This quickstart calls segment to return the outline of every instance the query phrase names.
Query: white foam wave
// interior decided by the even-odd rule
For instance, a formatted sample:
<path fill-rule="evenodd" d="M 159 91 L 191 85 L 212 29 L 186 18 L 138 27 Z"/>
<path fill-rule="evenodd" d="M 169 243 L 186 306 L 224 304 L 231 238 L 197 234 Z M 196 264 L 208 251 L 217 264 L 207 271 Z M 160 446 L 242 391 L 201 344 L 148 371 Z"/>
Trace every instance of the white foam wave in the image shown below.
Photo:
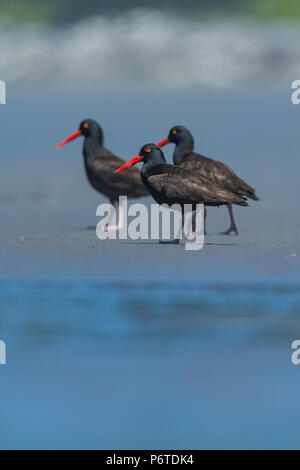
<path fill-rule="evenodd" d="M 231 87 L 254 81 L 269 79 L 273 81 L 299 78 L 300 70 L 299 28 L 259 25 L 255 23 L 240 21 L 225 22 L 220 20 L 205 22 L 194 21 L 176 16 L 171 17 L 156 11 L 135 10 L 124 16 L 110 19 L 98 17 L 59 30 L 47 27 L 27 26 L 20 29 L 2 25 L 0 33 L 0 66 L 1 78 L 10 81 L 43 81 L 48 80 L 65 84 L 72 82 L 112 86 L 126 86 L 159 87 L 177 89 L 188 88 L 192 86 Z"/>

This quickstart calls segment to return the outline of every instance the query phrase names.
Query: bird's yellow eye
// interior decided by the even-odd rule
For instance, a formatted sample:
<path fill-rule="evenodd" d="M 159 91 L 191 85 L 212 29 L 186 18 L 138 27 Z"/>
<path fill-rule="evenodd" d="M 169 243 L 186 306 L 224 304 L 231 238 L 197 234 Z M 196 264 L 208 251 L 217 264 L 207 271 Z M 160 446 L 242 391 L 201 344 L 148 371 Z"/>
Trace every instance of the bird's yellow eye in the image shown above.
<path fill-rule="evenodd" d="M 84 128 L 88 128 L 89 127 L 88 123 L 84 123 L 83 126 Z"/>
<path fill-rule="evenodd" d="M 151 148 L 150 147 L 146 147 L 144 150 L 147 152 L 151 152 Z"/>
<path fill-rule="evenodd" d="M 174 136 L 177 132 L 178 131 L 174 129 L 172 132 L 173 135 L 174 133 Z"/>

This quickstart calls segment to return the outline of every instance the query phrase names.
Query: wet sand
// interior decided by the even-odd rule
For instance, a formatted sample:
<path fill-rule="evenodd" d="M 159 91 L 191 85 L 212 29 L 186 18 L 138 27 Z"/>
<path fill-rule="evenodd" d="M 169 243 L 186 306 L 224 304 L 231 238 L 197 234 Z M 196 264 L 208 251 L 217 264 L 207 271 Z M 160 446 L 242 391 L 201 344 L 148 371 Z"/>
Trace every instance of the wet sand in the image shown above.
<path fill-rule="evenodd" d="M 104 279 L 207 279 L 213 280 L 264 279 L 297 280 L 299 276 L 299 243 L 300 224 L 298 206 L 298 194 L 300 163 L 297 138 L 300 108 L 291 104 L 285 88 L 272 92 L 261 89 L 246 91 L 166 93 L 103 93 L 79 95 L 72 93 L 47 94 L 42 90 L 12 93 L 10 104 L 6 107 L 2 141 L 3 173 L 0 190 L 0 278 L 78 277 Z M 208 232 L 204 249 L 198 252 L 186 252 L 183 246 L 162 246 L 153 241 L 97 241 L 94 231 L 87 231 L 86 227 L 97 223 L 95 215 L 98 204 L 106 201 L 90 188 L 83 170 L 81 142 L 77 141 L 58 151 L 54 147 L 61 139 L 75 130 L 80 120 L 88 115 L 99 120 L 104 128 L 106 145 L 119 155 L 128 160 L 145 141 L 162 139 L 172 124 L 182 122 L 191 128 L 196 137 L 196 148 L 204 154 L 224 161 L 256 189 L 261 201 L 250 201 L 250 207 L 234 209 L 241 236 L 220 236 L 219 232 L 228 228 L 228 216 L 225 208 L 208 209 Z M 134 114 L 139 111 L 141 100 L 148 103 L 147 112 L 141 121 L 128 117 L 128 109 Z M 20 130 L 19 139 L 11 139 L 11 122 Z M 29 105 L 36 124 L 34 130 L 26 118 Z M 169 146 L 166 150 L 166 158 L 171 162 L 173 147 Z M 46 110 L 43 121 L 39 119 L 41 106 Z M 157 113 L 164 106 L 164 114 Z"/>
<path fill-rule="evenodd" d="M 263 202 L 257 202 L 249 208 L 236 210 L 236 215 L 240 228 L 240 235 L 223 236 L 218 234 L 218 230 L 228 228 L 227 212 L 225 208 L 208 210 L 208 234 L 205 238 L 205 245 L 202 250 L 190 252 L 185 249 L 182 240 L 180 245 L 161 245 L 155 240 L 97 240 L 95 230 L 87 230 L 88 225 L 96 225 L 97 219 L 92 213 L 90 204 L 77 213 L 73 210 L 29 210 L 16 212 L 17 217 L 12 221 L 9 213 L 2 215 L 2 232 L 0 236 L 0 278 L 79 278 L 113 280 L 139 280 L 174 279 L 222 281 L 239 280 L 264 280 L 297 281 L 300 270 L 300 240 L 298 235 L 300 230 L 295 219 L 287 213 L 286 220 L 281 218 L 280 225 L 263 209 Z M 294 219 L 295 226 L 290 225 Z"/>

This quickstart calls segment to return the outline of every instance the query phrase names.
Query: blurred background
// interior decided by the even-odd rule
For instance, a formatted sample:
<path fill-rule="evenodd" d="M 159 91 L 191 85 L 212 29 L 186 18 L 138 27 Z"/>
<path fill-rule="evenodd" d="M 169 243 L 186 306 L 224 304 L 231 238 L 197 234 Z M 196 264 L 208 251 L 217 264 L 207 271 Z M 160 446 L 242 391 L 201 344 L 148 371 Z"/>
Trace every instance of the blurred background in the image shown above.
<path fill-rule="evenodd" d="M 0 448 L 170 448 L 299 448 L 297 429 L 300 411 L 296 401 L 300 371 L 291 364 L 291 343 L 300 336 L 299 166 L 299 107 L 291 104 L 291 83 L 300 77 L 300 4 L 297 0 L 107 1 L 33 1 L 0 0 L 0 79 L 7 82 L 7 105 L 0 105 L 0 168 L 0 339 L 7 342 L 7 366 L 0 366 Z M 96 206 L 106 200 L 91 189 L 85 177 L 79 139 L 58 151 L 55 146 L 77 128 L 81 119 L 94 118 L 103 126 L 107 148 L 128 161 L 145 142 L 162 140 L 173 125 L 183 124 L 193 132 L 198 152 L 226 163 L 256 189 L 261 201 L 235 210 L 241 237 L 220 237 L 219 232 L 227 228 L 228 218 L 225 208 L 209 210 L 207 243 L 201 252 L 185 252 L 183 247 L 113 240 L 100 243 L 86 226 L 96 224 Z M 171 163 L 173 149 L 169 145 L 165 156 Z"/>
<path fill-rule="evenodd" d="M 278 0 L 256 1 L 231 0 L 195 1 L 189 0 L 183 4 L 179 1 L 168 2 L 144 1 L 139 2 L 129 1 L 112 2 L 106 1 L 17 1 L 1 1 L 0 68 L 4 79 L 11 81 L 48 82 L 65 85 L 71 79 L 72 85 L 87 86 L 92 83 L 118 89 L 126 87 L 180 89 L 203 86 L 215 88 L 245 87 L 263 80 L 269 80 L 269 86 L 291 77 L 299 72 L 299 34 L 298 21 L 300 14 L 299 3 L 293 0 L 283 1 Z"/>
<path fill-rule="evenodd" d="M 165 1 L 151 0 L 143 0 L 139 1 L 127 0 L 117 0 L 113 2 L 106 0 L 99 2 L 96 0 L 88 0 L 84 3 L 78 0 L 66 0 L 62 2 L 54 0 L 51 3 L 44 0 L 29 0 L 25 2 L 20 0 L 1 0 L 1 8 L 3 13 L 13 21 L 19 21 L 23 23 L 25 21 L 38 21 L 68 23 L 86 17 L 94 15 L 108 16 L 130 10 L 138 7 L 155 8 L 168 12 L 182 13 L 190 17 L 196 18 L 200 18 L 204 15 L 211 16 L 222 15 L 244 15 L 253 17 L 255 19 L 262 19 L 273 20 L 274 18 L 285 19 L 299 19 L 300 11 L 299 3 L 295 0 L 267 0 L 263 2 L 256 0 L 249 2 L 245 0 L 187 0 L 183 6 L 180 0 Z"/>

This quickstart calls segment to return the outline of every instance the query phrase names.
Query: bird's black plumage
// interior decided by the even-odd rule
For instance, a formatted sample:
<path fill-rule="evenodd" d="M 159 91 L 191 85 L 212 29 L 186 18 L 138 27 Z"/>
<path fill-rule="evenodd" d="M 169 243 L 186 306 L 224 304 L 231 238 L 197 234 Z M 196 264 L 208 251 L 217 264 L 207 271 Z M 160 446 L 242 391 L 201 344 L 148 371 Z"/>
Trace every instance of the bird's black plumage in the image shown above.
<path fill-rule="evenodd" d="M 104 137 L 102 129 L 98 123 L 90 118 L 81 122 L 79 129 L 80 133 L 84 136 L 83 151 L 85 171 L 88 179 L 92 187 L 99 192 L 105 195 L 113 203 L 118 201 L 119 196 L 126 196 L 129 198 L 136 198 L 148 195 L 148 192 L 144 186 L 141 179 L 139 168 L 130 168 L 129 171 L 123 174 L 116 174 L 114 171 L 126 162 L 115 155 L 104 146 Z"/>
<path fill-rule="evenodd" d="M 173 156 L 174 163 L 182 168 L 199 173 L 201 175 L 207 178 L 219 187 L 238 195 L 256 200 L 260 199 L 255 195 L 255 189 L 249 185 L 242 179 L 228 166 L 221 162 L 194 152 L 194 140 L 192 135 L 188 129 L 183 126 L 174 126 L 170 131 L 168 136 L 169 140 L 175 144 L 175 148 Z"/>
<path fill-rule="evenodd" d="M 141 171 L 142 180 L 154 199 L 160 204 L 164 203 L 169 205 L 176 204 L 183 206 L 188 203 L 193 205 L 202 204 L 212 206 L 217 206 L 231 204 L 235 204 L 243 206 L 248 205 L 244 198 L 238 196 L 220 188 L 206 178 L 191 171 L 173 165 L 167 164 L 162 151 L 154 144 L 148 144 L 142 148 L 139 155 L 144 156 L 142 160 L 144 164 Z M 145 149 L 150 149 L 150 151 L 145 151 Z"/>
<path fill-rule="evenodd" d="M 219 188 L 241 197 L 248 198 L 255 200 L 259 200 L 255 192 L 255 189 L 249 185 L 234 172 L 230 167 L 219 161 L 204 156 L 194 152 L 194 138 L 188 129 L 183 126 L 175 126 L 169 130 L 168 137 L 157 145 L 163 146 L 169 143 L 175 143 L 175 148 L 173 156 L 174 164 L 185 170 L 191 171 L 196 175 L 206 178 Z M 234 218 L 231 204 L 227 204 L 231 223 L 229 229 L 222 234 L 229 234 L 233 231 L 238 236 L 238 230 Z"/>

